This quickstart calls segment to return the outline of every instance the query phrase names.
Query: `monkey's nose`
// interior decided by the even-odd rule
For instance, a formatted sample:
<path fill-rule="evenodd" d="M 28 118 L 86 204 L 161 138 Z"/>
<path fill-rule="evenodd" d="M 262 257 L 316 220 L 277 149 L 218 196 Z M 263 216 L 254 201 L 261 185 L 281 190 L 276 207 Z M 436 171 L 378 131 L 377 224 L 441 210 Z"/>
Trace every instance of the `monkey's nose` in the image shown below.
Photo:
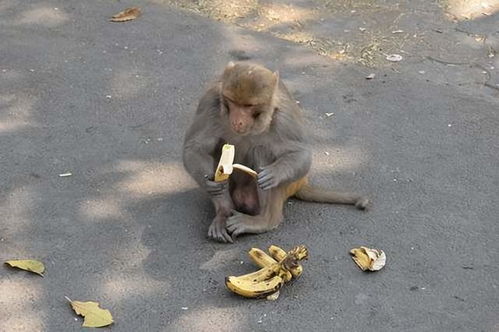
<path fill-rule="evenodd" d="M 243 125 L 242 121 L 234 121 L 232 124 L 234 129 L 237 131 L 240 131 L 242 129 Z"/>

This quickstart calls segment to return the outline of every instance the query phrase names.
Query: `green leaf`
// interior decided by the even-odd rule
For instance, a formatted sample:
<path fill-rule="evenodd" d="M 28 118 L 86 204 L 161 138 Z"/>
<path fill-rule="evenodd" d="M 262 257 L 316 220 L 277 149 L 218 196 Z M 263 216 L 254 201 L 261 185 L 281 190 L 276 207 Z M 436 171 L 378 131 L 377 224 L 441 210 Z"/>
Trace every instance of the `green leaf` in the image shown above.
<path fill-rule="evenodd" d="M 7 260 L 9 261 L 4 262 L 12 267 L 13 267 L 28 271 L 39 274 L 42 277 L 45 270 L 44 264 L 42 262 L 35 260 Z"/>

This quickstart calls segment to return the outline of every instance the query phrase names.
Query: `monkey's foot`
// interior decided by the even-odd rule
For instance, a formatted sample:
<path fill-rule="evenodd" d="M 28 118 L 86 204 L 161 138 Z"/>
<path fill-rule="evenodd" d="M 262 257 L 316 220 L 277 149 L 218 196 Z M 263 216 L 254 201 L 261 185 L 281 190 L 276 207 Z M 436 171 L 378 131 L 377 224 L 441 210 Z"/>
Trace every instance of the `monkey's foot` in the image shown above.
<path fill-rule="evenodd" d="M 212 239 L 219 242 L 225 243 L 230 242 L 228 243 L 233 243 L 233 239 L 232 238 L 228 233 L 226 228 L 226 224 L 225 220 L 219 217 L 215 217 L 215 218 L 209 227 L 208 234 L 208 238 Z"/>
<path fill-rule="evenodd" d="M 233 216 L 229 217 L 226 224 L 226 228 L 229 233 L 231 233 L 233 239 L 242 234 L 253 234 L 262 233 L 267 230 L 261 226 L 263 221 L 259 216 L 251 216 L 241 213 L 237 211 L 233 211 Z"/>
<path fill-rule="evenodd" d="M 355 204 L 355 206 L 357 209 L 364 210 L 367 208 L 370 203 L 369 199 L 368 199 L 364 197 L 360 197 Z"/>

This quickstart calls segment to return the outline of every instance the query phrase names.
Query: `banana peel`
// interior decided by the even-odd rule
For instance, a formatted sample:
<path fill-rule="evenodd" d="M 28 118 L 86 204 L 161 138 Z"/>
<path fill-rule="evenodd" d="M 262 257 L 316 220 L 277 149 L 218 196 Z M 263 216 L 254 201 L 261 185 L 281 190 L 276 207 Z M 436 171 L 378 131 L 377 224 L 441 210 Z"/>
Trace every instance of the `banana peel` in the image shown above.
<path fill-rule="evenodd" d="M 377 271 L 384 267 L 386 260 L 386 256 L 383 250 L 373 249 L 367 247 L 361 246 L 362 247 L 350 249 L 350 253 L 355 263 L 364 271 L 368 270 L 371 271 Z"/>
<path fill-rule="evenodd" d="M 220 159 L 215 172 L 214 178 L 215 182 L 219 182 L 224 181 L 228 179 L 232 173 L 234 169 L 238 169 L 252 176 L 252 177 L 256 177 L 257 173 L 249 167 L 239 164 L 234 164 L 235 153 L 235 149 L 234 145 L 224 144 L 222 148 L 222 151 Z"/>
<path fill-rule="evenodd" d="M 271 246 L 272 252 L 269 247 L 269 253 L 274 253 L 274 256 L 269 256 L 263 251 L 257 248 L 252 248 L 248 253 L 252 261 L 262 269 L 255 272 L 240 276 L 226 276 L 225 283 L 228 289 L 237 294 L 249 298 L 255 298 L 266 297 L 279 291 L 283 285 L 294 277 L 293 271 L 297 272 L 300 267 L 298 277 L 302 272 L 302 268 L 298 261 L 308 258 L 308 250 L 304 245 L 297 246 L 287 253 L 282 249 L 276 246 Z"/>

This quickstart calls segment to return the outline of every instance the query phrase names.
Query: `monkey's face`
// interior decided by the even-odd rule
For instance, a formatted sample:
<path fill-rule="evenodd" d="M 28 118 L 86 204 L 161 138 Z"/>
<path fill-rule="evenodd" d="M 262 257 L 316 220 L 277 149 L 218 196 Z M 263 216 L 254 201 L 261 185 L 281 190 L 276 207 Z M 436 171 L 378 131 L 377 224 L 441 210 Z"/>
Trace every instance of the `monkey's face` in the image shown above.
<path fill-rule="evenodd" d="M 239 64 L 229 63 L 226 68 L 222 76 L 221 83 L 221 97 L 225 107 L 228 111 L 229 124 L 233 132 L 239 135 L 257 135 L 262 133 L 269 128 L 272 117 L 274 96 L 279 79 L 278 74 L 271 71 L 261 66 L 242 63 Z"/>
<path fill-rule="evenodd" d="M 249 134 L 258 134 L 262 131 L 259 129 L 262 112 L 261 106 L 259 105 L 244 104 L 242 105 L 232 100 L 225 98 L 228 111 L 228 118 L 230 126 L 233 132 L 239 135 L 243 136 Z"/>

